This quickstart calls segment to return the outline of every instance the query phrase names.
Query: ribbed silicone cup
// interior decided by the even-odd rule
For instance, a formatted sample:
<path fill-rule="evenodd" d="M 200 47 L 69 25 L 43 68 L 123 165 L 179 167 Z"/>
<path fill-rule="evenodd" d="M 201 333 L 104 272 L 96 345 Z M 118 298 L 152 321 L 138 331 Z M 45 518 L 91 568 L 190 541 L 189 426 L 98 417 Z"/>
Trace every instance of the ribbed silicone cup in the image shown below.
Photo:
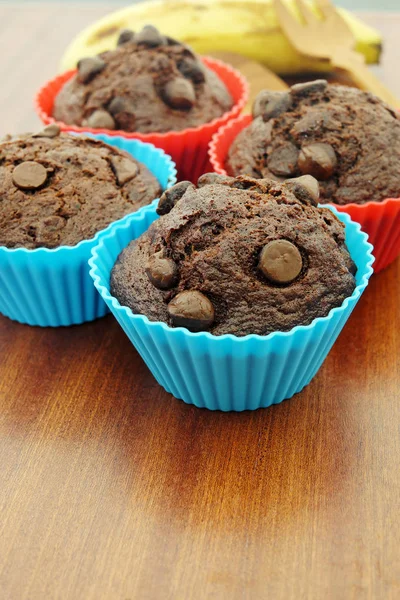
<path fill-rule="evenodd" d="M 251 115 L 246 114 L 233 119 L 219 129 L 213 136 L 210 142 L 208 151 L 210 163 L 215 172 L 224 175 L 228 175 L 225 166 L 226 160 L 228 155 L 229 149 L 237 136 L 241 131 L 251 123 L 252 119 Z"/>
<path fill-rule="evenodd" d="M 97 292 L 89 275 L 88 262 L 92 249 L 99 241 L 101 235 L 111 232 L 114 223 L 110 225 L 90 240 L 84 240 L 74 246 L 63 246 L 53 249 L 41 248 L 30 250 L 22 248 L 12 249 L 0 246 L 0 313 L 21 323 L 40 326 L 66 326 L 90 321 L 103 316 L 108 312 L 108 308 Z M 171 187 L 176 181 L 176 169 L 172 159 L 161 150 L 137 140 L 128 140 L 119 136 L 111 137 L 104 134 L 96 135 L 91 136 L 124 150 L 146 165 L 159 181 L 163 189 Z M 158 199 L 155 199 L 151 205 L 141 208 L 138 212 L 154 212 Z M 125 223 L 131 215 L 127 215 L 115 223 Z"/>
<path fill-rule="evenodd" d="M 179 180 L 189 180 L 195 182 L 201 174 L 210 171 L 208 156 L 208 145 L 213 135 L 223 125 L 239 115 L 248 100 L 248 85 L 246 80 L 238 71 L 218 60 L 207 57 L 202 57 L 202 61 L 208 68 L 212 69 L 225 84 L 232 96 L 234 104 L 231 110 L 208 123 L 196 127 L 165 133 L 142 133 L 83 128 L 70 125 L 57 121 L 62 130 L 80 132 L 84 130 L 94 133 L 105 133 L 112 136 L 121 135 L 125 137 L 138 139 L 151 143 L 160 148 L 170 155 L 177 165 Z M 75 74 L 76 70 L 71 70 L 47 82 L 38 92 L 35 99 L 35 108 L 41 120 L 47 125 L 56 121 L 52 116 L 55 98 L 65 83 Z"/>
<path fill-rule="evenodd" d="M 373 253 L 375 257 L 374 271 L 379 272 L 390 264 L 400 253 L 400 198 L 392 198 L 377 202 L 370 202 L 360 205 L 356 204 L 334 205 L 338 211 L 349 214 L 352 220 L 360 223 L 361 227 L 368 235 L 369 241 L 374 246 Z M 215 172 L 226 175 L 225 165 L 229 149 L 235 138 L 252 120 L 251 115 L 243 115 L 222 127 L 213 137 L 209 146 L 209 152 L 210 162 Z"/>
<path fill-rule="evenodd" d="M 379 202 L 368 202 L 362 205 L 353 204 L 341 205 L 335 205 L 337 210 L 343 213 L 347 213 L 352 219 L 360 224 L 362 229 L 368 234 L 370 243 L 373 245 L 373 253 L 375 257 L 374 271 L 378 272 L 384 269 L 400 255 L 400 198 L 392 198 Z"/>
<path fill-rule="evenodd" d="M 141 235 L 157 217 L 155 211 L 134 215 L 125 223 L 117 226 L 109 233 L 103 236 L 92 252 L 92 257 L 89 262 L 91 275 L 97 289 L 160 385 L 168 392 L 187 403 L 213 410 L 232 411 L 252 410 L 278 403 L 301 391 L 311 380 L 317 372 L 362 294 L 372 273 L 372 247 L 367 241 L 367 237 L 347 214 L 339 213 L 333 208 L 329 207 L 346 225 L 346 242 L 352 257 L 357 266 L 356 287 L 352 295 L 339 307 L 332 309 L 326 317 L 315 319 L 310 325 L 294 327 L 290 332 L 276 332 L 267 336 L 251 335 L 240 337 L 231 335 L 215 336 L 207 332 L 193 333 L 183 328 L 172 328 L 162 322 L 152 322 L 142 315 L 133 314 L 130 308 L 122 306 L 110 292 L 110 273 L 119 254 L 130 241 Z"/>

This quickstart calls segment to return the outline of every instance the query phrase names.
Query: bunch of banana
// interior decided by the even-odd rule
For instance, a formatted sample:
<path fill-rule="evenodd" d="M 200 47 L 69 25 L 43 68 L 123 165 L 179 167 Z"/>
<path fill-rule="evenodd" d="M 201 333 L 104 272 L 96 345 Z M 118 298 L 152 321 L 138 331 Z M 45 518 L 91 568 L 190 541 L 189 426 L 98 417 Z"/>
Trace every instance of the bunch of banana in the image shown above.
<path fill-rule="evenodd" d="M 112 13 L 87 28 L 76 37 L 65 52 L 61 65 L 62 70 L 73 69 L 80 58 L 96 54 L 115 47 L 118 33 L 122 29 L 127 28 L 137 31 L 147 24 L 152 24 L 165 34 L 188 44 L 198 53 L 205 54 L 224 51 L 235 52 L 262 63 L 277 73 L 285 74 L 326 70 L 326 66 L 313 59 L 307 59 L 296 53 L 282 32 L 271 0 L 158 0 L 154 2 L 145 1 Z M 381 38 L 378 32 L 361 22 L 345 10 L 338 9 L 350 27 L 356 39 L 356 49 L 364 54 L 368 63 L 378 63 L 381 47 Z M 292 0 L 286 0 L 289 7 L 300 19 Z M 315 7 L 311 4 L 317 15 Z"/>

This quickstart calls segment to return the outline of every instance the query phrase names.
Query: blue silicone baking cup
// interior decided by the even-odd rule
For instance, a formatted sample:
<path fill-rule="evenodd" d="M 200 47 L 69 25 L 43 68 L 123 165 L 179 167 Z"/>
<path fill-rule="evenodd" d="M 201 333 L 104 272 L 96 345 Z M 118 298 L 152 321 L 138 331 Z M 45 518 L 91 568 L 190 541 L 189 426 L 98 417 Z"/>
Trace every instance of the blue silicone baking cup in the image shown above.
<path fill-rule="evenodd" d="M 104 316 L 108 311 L 107 306 L 97 292 L 89 275 L 88 263 L 92 249 L 100 240 L 102 235 L 111 233 L 113 226 L 127 222 L 132 213 L 110 225 L 91 239 L 82 241 L 74 246 L 63 246 L 53 249 L 41 248 L 30 250 L 22 248 L 12 249 L 0 246 L 0 313 L 21 323 L 39 326 L 66 326 L 83 323 Z M 100 134 L 90 136 L 126 151 L 146 165 L 159 181 L 163 189 L 169 188 L 176 183 L 176 169 L 173 160 L 161 150 L 150 144 L 137 140 Z M 158 198 L 151 204 L 140 209 L 137 214 L 154 213 Z"/>
<path fill-rule="evenodd" d="M 111 295 L 109 283 L 111 270 L 122 249 L 146 230 L 157 217 L 155 212 L 148 211 L 144 214 L 134 215 L 125 223 L 115 227 L 112 232 L 104 235 L 92 252 L 92 257 L 89 262 L 91 275 L 97 289 L 160 385 L 168 392 L 187 403 L 212 410 L 231 411 L 253 410 L 279 403 L 299 392 L 310 382 L 319 369 L 366 287 L 373 271 L 372 266 L 374 259 L 368 237 L 347 214 L 338 212 L 332 207 L 328 207 L 346 226 L 346 242 L 352 257 L 357 266 L 356 287 L 352 295 L 344 300 L 342 306 L 332 309 L 326 317 L 318 318 L 306 326 L 298 326 L 287 332 L 276 332 L 267 336 L 251 335 L 240 337 L 231 335 L 215 336 L 207 332 L 193 333 L 184 328 L 172 328 L 164 323 L 149 321 L 147 317 L 131 313 L 131 309 L 120 305 L 117 299 Z"/>

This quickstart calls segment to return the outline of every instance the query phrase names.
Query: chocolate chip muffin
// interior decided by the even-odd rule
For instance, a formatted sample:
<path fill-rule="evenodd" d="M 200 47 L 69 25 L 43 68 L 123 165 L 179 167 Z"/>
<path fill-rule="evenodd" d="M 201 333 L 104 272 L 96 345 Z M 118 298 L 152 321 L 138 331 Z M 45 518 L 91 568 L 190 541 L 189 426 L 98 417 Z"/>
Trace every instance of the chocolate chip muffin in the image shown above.
<path fill-rule="evenodd" d="M 381 201 L 387 198 L 400 196 L 400 119 L 398 113 L 372 94 L 348 87 L 328 85 L 324 79 L 304 84 L 293 85 L 288 92 L 261 92 L 254 102 L 252 123 L 240 133 L 230 148 L 226 166 L 229 173 L 233 175 L 245 174 L 258 178 L 271 177 L 277 180 L 307 174 L 319 179 L 322 200 L 342 205 L 353 203 L 363 204 L 368 201 Z"/>
<path fill-rule="evenodd" d="M 208 174 L 200 177 L 197 187 L 188 182 L 181 182 L 163 194 L 157 211 L 162 215 L 140 238 L 131 242 L 118 258 L 111 275 L 111 291 L 121 304 L 130 307 L 134 313 L 146 315 L 151 321 L 162 321 L 171 326 L 182 326 L 194 331 L 208 331 L 216 335 L 231 334 L 242 336 L 249 334 L 266 335 L 275 331 L 287 331 L 298 325 L 306 325 L 317 317 L 326 316 L 332 308 L 339 306 L 354 290 L 356 269 L 345 244 L 344 226 L 329 209 L 317 208 L 318 184 L 314 178 L 307 176 L 281 183 L 268 179 L 255 179 L 243 176 L 235 178 Z"/>
<path fill-rule="evenodd" d="M 54 248 L 61 245 L 72 246 L 83 240 L 88 240 L 111 223 L 153 201 L 162 191 L 157 180 L 144 165 L 135 160 L 127 153 L 94 139 L 62 134 L 56 125 L 50 125 L 39 133 L 12 138 L 0 144 L 0 247 L 33 249 L 41 247 Z"/>
<path fill-rule="evenodd" d="M 160 132 L 177 131 L 207 123 L 221 116 L 232 107 L 233 101 L 226 87 L 213 71 L 205 67 L 198 57 L 187 47 L 173 39 L 162 35 L 153 26 L 147 26 L 137 33 L 127 30 L 120 32 L 117 49 L 92 58 L 83 58 L 78 64 L 78 72 L 63 88 L 56 98 L 53 113 L 54 118 L 67 124 L 94 128 L 119 129 L 130 132 Z"/>

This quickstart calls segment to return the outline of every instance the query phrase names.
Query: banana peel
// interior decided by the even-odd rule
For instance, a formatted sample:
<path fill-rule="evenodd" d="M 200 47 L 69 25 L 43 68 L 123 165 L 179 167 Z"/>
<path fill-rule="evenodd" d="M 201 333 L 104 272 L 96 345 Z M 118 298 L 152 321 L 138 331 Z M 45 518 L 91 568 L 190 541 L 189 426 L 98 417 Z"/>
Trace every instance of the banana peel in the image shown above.
<path fill-rule="evenodd" d="M 329 63 L 301 56 L 291 45 L 281 29 L 271 0 L 158 0 L 154 2 L 143 2 L 111 13 L 85 29 L 72 41 L 62 58 L 60 67 L 62 71 L 75 68 L 79 59 L 115 48 L 119 30 L 127 28 L 137 31 L 147 24 L 153 24 L 163 33 L 191 46 L 199 55 L 225 51 L 239 53 L 248 58 L 262 63 L 276 73 L 287 74 L 326 71 L 331 70 Z M 379 62 L 382 46 L 382 39 L 378 32 L 358 19 L 346 10 L 338 9 L 353 33 L 356 41 L 356 49 L 364 55 L 367 63 L 374 64 Z M 300 16 L 292 0 L 285 0 L 288 6 L 300 21 Z M 318 11 L 312 2 L 310 6 L 317 15 Z"/>

